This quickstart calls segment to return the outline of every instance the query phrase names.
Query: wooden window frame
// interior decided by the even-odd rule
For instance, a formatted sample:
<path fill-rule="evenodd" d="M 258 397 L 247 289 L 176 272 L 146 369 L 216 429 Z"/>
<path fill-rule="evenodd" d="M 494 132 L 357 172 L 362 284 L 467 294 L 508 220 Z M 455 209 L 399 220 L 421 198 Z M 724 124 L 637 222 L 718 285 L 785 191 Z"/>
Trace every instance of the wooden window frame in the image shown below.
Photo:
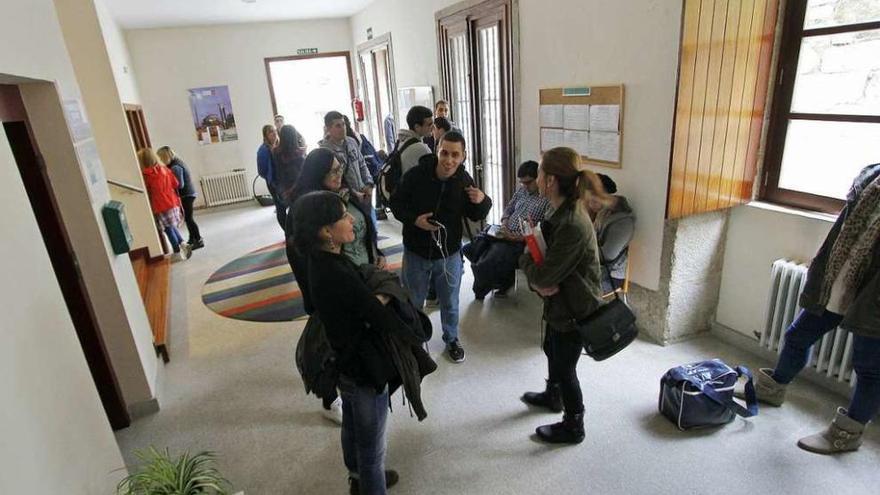
<path fill-rule="evenodd" d="M 791 107 L 797 73 L 800 50 L 803 39 L 810 37 L 861 31 L 869 29 L 880 29 L 880 21 L 809 29 L 803 28 L 807 7 L 807 0 L 789 0 L 786 4 L 782 28 L 782 37 L 775 83 L 776 93 L 771 109 L 763 176 L 759 199 L 769 202 L 809 210 L 835 214 L 841 210 L 845 202 L 840 199 L 793 190 L 781 188 L 779 182 L 788 124 L 792 120 L 808 120 L 832 122 L 859 122 L 880 123 L 880 116 L 875 115 L 827 114 L 804 113 L 792 112 Z"/>
<path fill-rule="evenodd" d="M 501 49 L 500 54 L 507 62 L 500 81 L 501 101 L 501 163 L 508 165 L 502 171 L 502 198 L 491 198 L 505 205 L 516 189 L 516 173 L 520 151 L 516 140 L 519 130 L 518 106 L 521 101 L 519 79 L 519 0 L 465 0 L 435 12 L 435 22 L 441 97 L 449 101 L 452 120 L 460 123 L 466 119 L 470 124 L 472 142 L 467 143 L 469 157 L 478 187 L 484 187 L 482 163 L 483 146 L 482 139 L 482 123 L 471 116 L 455 115 L 451 99 L 453 79 L 449 58 L 450 50 L 448 40 L 450 34 L 464 33 L 469 54 L 468 59 L 469 89 L 472 106 L 478 105 L 481 93 L 477 64 L 476 44 L 473 38 L 479 28 L 489 21 L 498 22 L 500 27 Z M 498 8 L 504 9 L 505 14 L 498 16 Z"/>
<path fill-rule="evenodd" d="M 391 106 L 390 111 L 395 117 L 395 122 L 400 122 L 398 104 L 397 88 L 391 32 L 376 37 L 357 46 L 359 77 L 363 83 L 364 97 L 369 92 L 366 80 L 366 71 L 361 58 L 364 54 L 369 54 L 374 68 L 373 79 L 374 89 L 378 90 L 378 76 L 375 72 L 376 63 L 375 58 L 377 49 L 385 49 L 387 53 L 387 60 L 390 91 L 389 98 Z M 380 113 L 378 108 L 372 108 L 369 98 L 363 98 L 365 106 L 365 114 L 378 119 L 379 136 L 374 137 L 374 141 L 379 139 L 379 143 L 373 143 L 376 149 L 385 149 L 384 122 L 384 116 Z M 369 95 L 373 98 L 378 99 L 378 95 Z M 396 141 L 396 135 L 391 138 Z M 386 150 L 388 154 L 392 150 Z"/>
<path fill-rule="evenodd" d="M 271 74 L 270 65 L 273 62 L 277 62 L 301 60 L 319 58 L 340 57 L 344 57 L 346 61 L 348 74 L 348 80 L 350 89 L 350 93 L 354 98 L 357 94 L 354 83 L 351 57 L 351 53 L 347 51 L 337 51 L 335 52 L 328 52 L 315 54 L 274 57 L 264 58 L 264 62 L 272 108 L 273 116 L 278 114 L 277 106 Z"/>

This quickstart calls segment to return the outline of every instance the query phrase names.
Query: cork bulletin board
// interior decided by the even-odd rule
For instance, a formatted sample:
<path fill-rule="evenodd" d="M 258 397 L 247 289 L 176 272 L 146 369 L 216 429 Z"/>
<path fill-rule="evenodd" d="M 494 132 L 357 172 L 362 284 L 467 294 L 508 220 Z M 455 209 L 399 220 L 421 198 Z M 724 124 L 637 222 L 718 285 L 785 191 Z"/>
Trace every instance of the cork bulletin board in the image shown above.
<path fill-rule="evenodd" d="M 618 168 L 622 168 L 622 157 L 624 98 L 624 85 L 614 86 L 587 86 L 539 90 L 539 100 L 540 146 L 541 152 L 560 146 L 566 146 L 574 149 L 579 153 L 586 164 Z"/>

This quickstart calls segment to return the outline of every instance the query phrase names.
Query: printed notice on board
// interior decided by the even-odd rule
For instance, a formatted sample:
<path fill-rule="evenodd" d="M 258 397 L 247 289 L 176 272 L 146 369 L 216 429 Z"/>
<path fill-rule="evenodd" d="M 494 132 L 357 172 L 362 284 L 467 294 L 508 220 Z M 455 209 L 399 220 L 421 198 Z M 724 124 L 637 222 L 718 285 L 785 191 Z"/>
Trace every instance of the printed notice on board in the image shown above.
<path fill-rule="evenodd" d="M 589 110 L 590 114 L 589 120 L 590 130 L 594 131 L 619 132 L 619 127 L 620 105 L 592 105 Z"/>
<path fill-rule="evenodd" d="M 563 116 L 563 105 L 540 105 L 540 127 L 555 128 L 562 128 L 564 123 Z"/>
<path fill-rule="evenodd" d="M 546 151 L 556 147 L 565 146 L 564 131 L 560 129 L 541 129 L 541 152 Z"/>
<path fill-rule="evenodd" d="M 564 105 L 564 129 L 569 130 L 575 130 L 586 131 L 590 129 L 590 124 L 589 105 Z"/>
<path fill-rule="evenodd" d="M 620 160 L 620 135 L 616 132 L 609 132 L 591 131 L 589 134 L 589 148 L 587 154 L 588 158 L 592 159 L 618 163 Z"/>
<path fill-rule="evenodd" d="M 569 130 L 564 130 L 564 137 L 565 145 L 577 151 L 580 156 L 588 156 L 589 150 L 589 132 L 585 131 Z"/>

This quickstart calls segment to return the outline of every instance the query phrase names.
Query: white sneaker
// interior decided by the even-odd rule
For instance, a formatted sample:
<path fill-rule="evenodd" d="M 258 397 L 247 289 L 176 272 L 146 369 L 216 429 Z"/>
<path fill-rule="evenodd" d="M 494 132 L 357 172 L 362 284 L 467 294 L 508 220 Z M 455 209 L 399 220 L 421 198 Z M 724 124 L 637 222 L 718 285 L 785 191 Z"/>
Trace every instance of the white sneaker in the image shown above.
<path fill-rule="evenodd" d="M 341 425 L 343 420 L 342 405 L 341 397 L 337 397 L 335 401 L 331 405 L 329 410 L 322 408 L 322 413 L 324 417 L 340 425 Z"/>
<path fill-rule="evenodd" d="M 180 245 L 180 253 L 181 259 L 186 260 L 190 258 L 192 254 L 192 250 L 189 244 L 183 243 L 181 244 Z"/>

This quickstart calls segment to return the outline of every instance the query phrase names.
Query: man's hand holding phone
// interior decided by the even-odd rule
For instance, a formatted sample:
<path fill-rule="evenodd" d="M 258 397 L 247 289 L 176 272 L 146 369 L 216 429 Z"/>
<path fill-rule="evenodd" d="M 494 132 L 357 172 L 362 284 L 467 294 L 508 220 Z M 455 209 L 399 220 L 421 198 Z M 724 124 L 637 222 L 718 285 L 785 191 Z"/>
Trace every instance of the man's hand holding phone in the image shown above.
<path fill-rule="evenodd" d="M 433 213 L 429 212 L 418 216 L 414 222 L 416 226 L 424 230 L 429 231 L 436 231 L 440 228 L 437 223 L 437 221 L 433 219 Z"/>

